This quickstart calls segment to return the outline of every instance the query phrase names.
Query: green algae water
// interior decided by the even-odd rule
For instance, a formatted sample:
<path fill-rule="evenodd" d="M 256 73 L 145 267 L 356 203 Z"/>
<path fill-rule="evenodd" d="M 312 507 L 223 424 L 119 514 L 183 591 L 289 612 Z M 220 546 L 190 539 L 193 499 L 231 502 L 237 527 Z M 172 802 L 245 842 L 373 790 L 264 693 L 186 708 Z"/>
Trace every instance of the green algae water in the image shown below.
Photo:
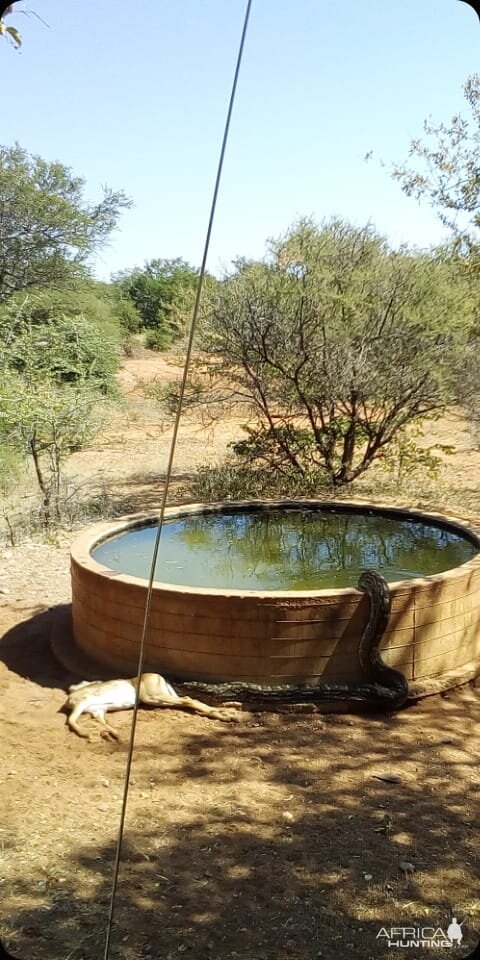
<path fill-rule="evenodd" d="M 154 579 L 165 583 L 219 589 L 274 591 L 316 590 L 356 586 L 361 572 L 370 568 L 380 571 L 389 582 L 440 573 L 463 564 L 477 554 L 478 548 L 473 541 L 446 526 L 375 512 L 357 512 L 344 510 L 269 508 L 264 510 L 204 513 L 175 518 L 164 523 Z M 148 580 L 156 530 L 152 525 L 131 529 L 103 542 L 92 551 L 93 559 L 110 569 Z"/>

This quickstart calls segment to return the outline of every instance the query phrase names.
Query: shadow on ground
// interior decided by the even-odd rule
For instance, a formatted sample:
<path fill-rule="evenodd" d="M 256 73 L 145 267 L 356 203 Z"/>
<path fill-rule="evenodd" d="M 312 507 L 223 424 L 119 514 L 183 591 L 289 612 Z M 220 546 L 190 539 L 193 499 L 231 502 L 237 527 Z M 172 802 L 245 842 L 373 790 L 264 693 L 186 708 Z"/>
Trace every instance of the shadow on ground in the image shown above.
<path fill-rule="evenodd" d="M 162 499 L 166 475 L 162 473 L 142 473 L 133 475 L 120 484 L 112 483 L 108 487 L 103 484 L 88 498 L 84 498 L 80 504 L 80 508 L 87 517 L 115 517 L 138 513 L 158 513 Z M 174 472 L 170 480 L 169 489 L 169 503 L 173 505 L 192 501 L 188 496 L 188 486 L 195 475 L 191 472 Z"/>
<path fill-rule="evenodd" d="M 477 760 L 465 747 L 472 725 L 478 722 L 478 700 L 472 713 L 460 702 L 448 706 L 443 717 L 448 736 L 431 712 L 417 707 L 417 736 L 411 737 L 412 713 L 386 719 L 329 717 L 290 721 L 274 716 L 253 719 L 242 728 L 207 726 L 192 732 L 184 718 L 165 738 L 150 738 L 159 717 L 144 715 L 136 751 L 117 899 L 112 956 L 170 960 L 184 954 L 198 960 L 273 960 L 356 957 L 360 960 L 394 955 L 378 932 L 393 925 L 447 927 L 454 915 L 464 920 L 465 945 L 473 947 L 480 912 L 474 906 L 480 880 L 476 832 L 479 815 Z M 110 892 L 115 845 L 110 822 L 92 829 L 90 809 L 83 813 L 85 840 L 70 849 L 67 863 L 52 856 L 39 885 L 21 864 L 11 883 L 10 902 L 24 905 L 13 914 L 10 927 L 11 943 L 24 957 L 92 957 L 101 955 Z M 124 742 L 116 753 L 103 753 L 103 762 L 116 803 L 113 818 L 117 819 Z M 410 877 L 398 865 L 406 860 L 416 865 Z M 397 777 L 397 782 L 379 779 L 386 773 Z M 392 821 L 391 831 L 384 828 L 386 813 Z M 451 956 L 451 951 L 438 949 L 435 956 Z"/>
<path fill-rule="evenodd" d="M 114 675 L 111 670 L 98 664 L 76 647 L 73 640 L 71 604 L 60 604 L 46 610 L 42 608 L 31 617 L 15 625 L 0 638 L 0 659 L 10 671 L 43 687 L 52 688 L 65 688 L 76 679 L 111 679 Z"/>
<path fill-rule="evenodd" d="M 112 957 L 128 960 L 173 960 L 183 955 L 194 960 L 374 960 L 398 955 L 378 933 L 392 926 L 447 927 L 454 915 L 463 922 L 466 950 L 455 949 L 457 959 L 474 946 L 480 924 L 478 826 L 480 819 L 480 702 L 477 689 L 469 686 L 444 698 L 429 698 L 393 716 L 248 715 L 235 728 L 175 713 L 142 712 L 139 717 L 113 930 Z M 37 730 L 33 713 L 19 719 L 9 747 L 13 758 L 0 774 L 7 806 L 0 836 L 3 933 L 14 953 L 26 960 L 90 960 L 102 956 L 111 887 L 131 713 L 118 714 L 114 721 L 122 736 L 121 744 L 80 742 L 52 717 L 49 727 Z M 65 687 L 69 679 L 50 651 L 50 637 L 56 623 L 68 622 L 68 607 L 43 611 L 7 632 L 0 643 L 0 656 L 9 670 L 42 686 Z M 434 949 L 436 958 L 452 957 L 452 949 Z M 407 862 L 416 868 L 411 875 L 400 867 Z"/>
<path fill-rule="evenodd" d="M 50 643 L 52 629 L 60 611 L 64 611 L 66 607 L 55 607 L 47 609 L 41 608 L 32 616 L 17 624 L 0 637 L 0 658 L 9 670 L 44 687 L 54 688 L 63 685 L 65 677 L 65 669 L 52 654 Z"/>

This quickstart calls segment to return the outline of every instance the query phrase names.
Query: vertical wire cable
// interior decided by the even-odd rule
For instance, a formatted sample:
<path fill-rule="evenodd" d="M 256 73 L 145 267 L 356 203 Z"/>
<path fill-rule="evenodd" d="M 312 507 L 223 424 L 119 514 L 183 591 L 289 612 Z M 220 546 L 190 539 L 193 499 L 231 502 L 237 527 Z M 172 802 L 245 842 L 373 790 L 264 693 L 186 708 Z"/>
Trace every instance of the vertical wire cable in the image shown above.
<path fill-rule="evenodd" d="M 194 306 L 192 315 L 177 409 L 171 441 L 163 493 L 152 557 L 139 653 L 135 697 L 130 734 L 117 843 L 104 954 L 104 960 L 108 960 L 109 956 L 114 919 L 125 824 L 126 812 L 139 703 L 140 681 L 143 668 L 156 567 L 175 452 L 186 386 L 193 348 L 194 337 L 198 316 L 214 219 L 231 121 L 249 21 L 253 0 L 247 0 L 241 36 L 219 158 L 206 235 Z"/>

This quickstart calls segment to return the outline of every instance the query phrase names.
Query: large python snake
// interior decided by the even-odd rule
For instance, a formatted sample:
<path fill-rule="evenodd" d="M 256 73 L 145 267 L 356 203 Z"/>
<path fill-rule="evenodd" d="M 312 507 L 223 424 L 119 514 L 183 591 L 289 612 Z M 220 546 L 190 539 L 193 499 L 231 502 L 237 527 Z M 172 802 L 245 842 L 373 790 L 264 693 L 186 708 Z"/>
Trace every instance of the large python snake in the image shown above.
<path fill-rule="evenodd" d="M 364 681 L 324 682 L 309 684 L 270 686 L 244 682 L 218 683 L 185 682 L 182 686 L 202 691 L 218 699 L 227 697 L 245 701 L 302 703 L 307 702 L 337 700 L 363 701 L 380 709 L 396 710 L 403 706 L 408 697 L 409 689 L 407 681 L 402 673 L 384 663 L 379 648 L 380 642 L 388 623 L 391 607 L 391 596 L 387 581 L 378 571 L 368 570 L 361 573 L 357 587 L 368 595 L 370 602 L 370 614 L 358 646 L 358 657 L 361 668 L 368 678 Z"/>

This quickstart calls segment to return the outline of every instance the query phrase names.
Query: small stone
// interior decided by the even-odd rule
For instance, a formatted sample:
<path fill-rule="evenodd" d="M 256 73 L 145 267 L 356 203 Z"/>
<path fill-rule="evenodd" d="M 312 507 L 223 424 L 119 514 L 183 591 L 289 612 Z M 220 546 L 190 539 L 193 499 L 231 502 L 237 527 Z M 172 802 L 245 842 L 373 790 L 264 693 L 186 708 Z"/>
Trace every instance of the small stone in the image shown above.
<path fill-rule="evenodd" d="M 107 788 L 110 786 L 110 780 L 107 778 L 101 777 L 100 780 L 101 785 Z"/>
<path fill-rule="evenodd" d="M 293 821 L 295 819 L 294 818 L 293 814 L 289 811 L 284 811 L 282 814 L 282 816 L 285 820 L 289 821 Z"/>
<path fill-rule="evenodd" d="M 410 862 L 406 861 L 401 861 L 399 864 L 399 869 L 403 871 L 406 874 L 413 874 L 415 871 L 415 865 Z"/>
<path fill-rule="evenodd" d="M 364 873 L 363 876 L 365 881 L 369 882 L 373 879 L 373 875 L 369 873 Z"/>

